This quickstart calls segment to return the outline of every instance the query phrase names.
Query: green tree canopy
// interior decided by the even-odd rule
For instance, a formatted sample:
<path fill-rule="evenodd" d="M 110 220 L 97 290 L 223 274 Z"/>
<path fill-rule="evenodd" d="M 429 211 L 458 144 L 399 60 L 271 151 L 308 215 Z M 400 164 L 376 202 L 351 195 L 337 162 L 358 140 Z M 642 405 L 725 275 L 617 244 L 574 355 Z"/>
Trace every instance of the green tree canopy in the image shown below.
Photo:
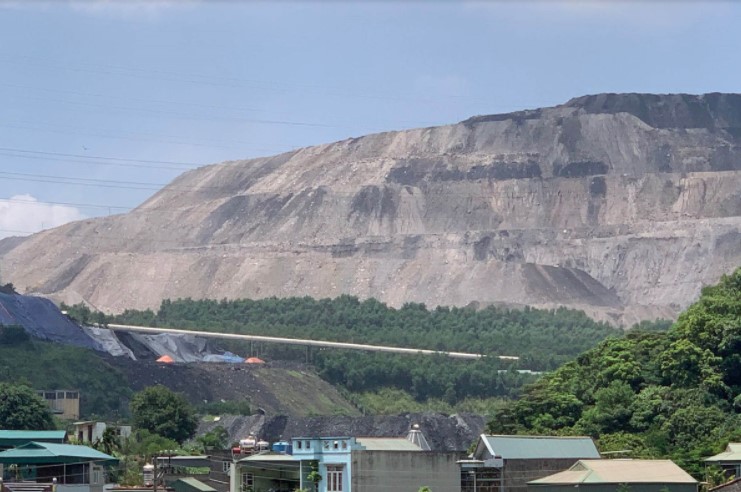
<path fill-rule="evenodd" d="M 32 389 L 24 385 L 15 385 L 8 383 L 0 383 L 0 428 L 11 430 L 49 430 L 55 428 L 54 421 L 50 409 Z"/>
<path fill-rule="evenodd" d="M 181 443 L 194 436 L 197 426 L 197 421 L 194 410 L 184 397 L 171 391 L 162 385 L 146 388 L 146 389 L 134 395 L 130 405 L 134 423 L 137 428 L 145 430 L 176 442 Z"/>
<path fill-rule="evenodd" d="M 608 339 L 527 388 L 519 401 L 509 403 L 488 426 L 493 431 L 588 434 L 598 439 L 604 451 L 625 451 L 634 457 L 669 457 L 700 478 L 702 471 L 702 458 L 721 451 L 729 441 L 738 439 L 741 425 L 741 295 L 741 267 L 731 275 L 723 277 L 717 285 L 703 289 L 700 299 L 686 310 L 667 333 L 636 330 L 619 339 Z"/>

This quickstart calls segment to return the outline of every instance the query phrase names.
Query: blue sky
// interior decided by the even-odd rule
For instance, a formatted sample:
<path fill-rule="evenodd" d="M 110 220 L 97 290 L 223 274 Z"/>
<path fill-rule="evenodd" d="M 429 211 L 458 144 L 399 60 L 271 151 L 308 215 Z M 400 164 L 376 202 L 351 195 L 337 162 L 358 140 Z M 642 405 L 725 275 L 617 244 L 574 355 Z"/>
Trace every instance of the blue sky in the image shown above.
<path fill-rule="evenodd" d="M 444 2 L 125 2 L 94 0 L 83 2 L 0 2 L 0 220 L 0 237 L 34 231 L 79 218 L 121 212 L 135 206 L 186 169 L 209 163 L 254 157 L 380 131 L 457 122 L 470 116 L 559 104 L 575 96 L 601 92 L 739 92 L 741 35 L 741 5 L 719 2 Z"/>

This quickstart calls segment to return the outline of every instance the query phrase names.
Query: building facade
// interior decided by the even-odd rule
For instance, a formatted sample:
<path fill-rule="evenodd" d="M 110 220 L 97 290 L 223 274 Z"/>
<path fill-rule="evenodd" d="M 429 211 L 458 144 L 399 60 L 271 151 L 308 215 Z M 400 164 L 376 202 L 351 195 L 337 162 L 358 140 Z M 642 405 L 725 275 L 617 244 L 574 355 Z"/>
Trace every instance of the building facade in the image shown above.
<path fill-rule="evenodd" d="M 36 392 L 49 406 L 54 414 L 63 420 L 76 420 L 80 418 L 80 394 L 79 390 L 40 390 Z"/>
<path fill-rule="evenodd" d="M 275 453 L 260 453 L 238 461 L 233 469 L 231 492 L 292 491 L 298 488 L 320 492 L 367 492 L 374 491 L 405 492 L 427 486 L 436 492 L 460 492 L 458 453 L 424 451 L 417 445 L 404 438 L 360 438 L 340 436 L 318 438 L 314 437 L 294 438 L 291 443 L 292 455 Z"/>
<path fill-rule="evenodd" d="M 462 492 L 522 492 L 526 487 L 528 482 L 551 474 L 555 471 L 567 469 L 580 459 L 595 459 L 601 457 L 591 438 L 585 437 L 514 436 L 504 435 L 481 435 L 471 459 L 460 461 L 460 488 Z"/>
<path fill-rule="evenodd" d="M 566 470 L 527 483 L 527 492 L 573 492 L 576 488 L 581 492 L 613 492 L 621 487 L 628 489 L 632 492 L 698 492 L 698 482 L 691 476 L 670 460 L 594 459 L 596 460 L 580 460 Z"/>

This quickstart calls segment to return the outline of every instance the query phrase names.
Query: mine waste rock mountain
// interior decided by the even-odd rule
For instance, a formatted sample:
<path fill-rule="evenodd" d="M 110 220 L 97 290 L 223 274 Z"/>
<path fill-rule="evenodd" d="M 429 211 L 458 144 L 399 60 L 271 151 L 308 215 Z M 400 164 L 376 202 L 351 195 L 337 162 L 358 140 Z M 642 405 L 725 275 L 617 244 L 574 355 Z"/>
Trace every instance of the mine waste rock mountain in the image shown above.
<path fill-rule="evenodd" d="M 405 437 L 413 425 L 419 425 L 432 450 L 466 452 L 481 433 L 485 432 L 486 418 L 479 415 L 465 413 L 450 415 L 435 413 L 407 413 L 398 415 L 355 416 L 341 415 L 300 417 L 255 415 L 249 416 L 221 416 L 218 421 L 200 423 L 197 434 L 201 435 L 219 426 L 225 427 L 231 443 L 250 435 L 254 435 L 272 442 L 308 436 L 332 436 L 397 437 Z"/>
<path fill-rule="evenodd" d="M 700 289 L 741 264 L 741 94 L 675 95 L 603 94 L 576 98 L 561 106 L 472 118 L 454 125 L 376 134 L 257 159 L 217 164 L 186 172 L 131 213 L 76 222 L 25 239 L 0 242 L 2 280 L 23 290 L 71 303 L 85 300 L 106 311 L 157 307 L 163 298 L 248 298 L 297 296 L 332 297 L 343 293 L 376 298 L 395 306 L 411 301 L 435 305 L 503 304 L 579 308 L 599 318 L 627 324 L 643 318 L 671 317 L 697 297 Z"/>

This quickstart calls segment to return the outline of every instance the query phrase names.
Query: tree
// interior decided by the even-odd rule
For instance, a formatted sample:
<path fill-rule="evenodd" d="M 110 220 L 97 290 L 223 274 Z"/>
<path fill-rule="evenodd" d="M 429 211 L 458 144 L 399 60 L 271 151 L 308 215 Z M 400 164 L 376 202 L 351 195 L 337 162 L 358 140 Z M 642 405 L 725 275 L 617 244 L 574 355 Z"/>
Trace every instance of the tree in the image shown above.
<path fill-rule="evenodd" d="M 8 383 L 0 383 L 0 428 L 10 430 L 47 430 L 55 428 L 54 422 L 50 409 L 45 403 L 30 387 L 23 385 L 15 385 Z"/>
<path fill-rule="evenodd" d="M 199 437 L 198 440 L 206 450 L 211 449 L 224 449 L 227 445 L 228 434 L 226 430 L 223 426 L 218 426 L 213 429 L 202 436 Z"/>
<path fill-rule="evenodd" d="M 107 454 L 112 455 L 114 451 L 118 451 L 120 447 L 120 440 L 115 428 L 111 427 L 107 427 L 100 438 L 93 443 L 94 448 Z"/>
<path fill-rule="evenodd" d="M 194 436 L 197 426 L 197 420 L 193 408 L 182 396 L 173 392 L 161 385 L 147 388 L 133 396 L 130 406 L 135 427 L 181 443 Z"/>

